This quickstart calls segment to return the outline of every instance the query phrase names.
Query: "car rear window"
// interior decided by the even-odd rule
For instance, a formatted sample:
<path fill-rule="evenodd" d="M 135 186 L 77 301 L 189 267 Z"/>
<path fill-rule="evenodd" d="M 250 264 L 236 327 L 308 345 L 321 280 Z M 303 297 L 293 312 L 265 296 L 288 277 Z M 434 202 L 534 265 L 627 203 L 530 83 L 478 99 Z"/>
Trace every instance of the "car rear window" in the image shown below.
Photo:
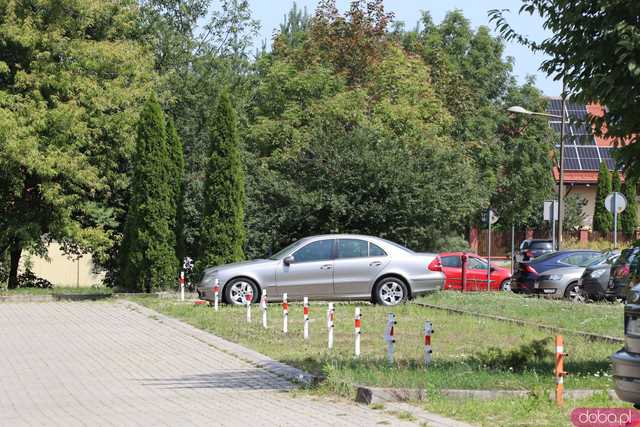
<path fill-rule="evenodd" d="M 530 248 L 533 249 L 552 250 L 552 243 L 550 242 L 540 241 L 538 242 L 532 242 Z"/>
<path fill-rule="evenodd" d="M 555 257 L 559 256 L 559 253 L 555 252 L 550 252 L 535 258 L 529 263 L 532 264 L 537 264 L 548 260 Z"/>

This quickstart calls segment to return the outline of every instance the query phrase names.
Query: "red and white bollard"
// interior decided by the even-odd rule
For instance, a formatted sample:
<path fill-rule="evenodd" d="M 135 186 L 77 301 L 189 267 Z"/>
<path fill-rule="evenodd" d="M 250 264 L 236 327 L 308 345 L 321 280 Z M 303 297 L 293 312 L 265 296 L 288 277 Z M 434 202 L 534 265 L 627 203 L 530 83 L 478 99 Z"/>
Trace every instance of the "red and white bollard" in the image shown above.
<path fill-rule="evenodd" d="M 354 326 L 355 332 L 355 356 L 359 358 L 361 351 L 360 352 L 361 331 L 361 311 L 360 307 L 356 307 L 355 310 Z"/>
<path fill-rule="evenodd" d="M 245 294 L 246 308 L 247 310 L 246 315 L 247 323 L 251 323 L 251 304 L 253 299 L 253 295 L 252 292 L 250 292 Z"/>
<path fill-rule="evenodd" d="M 262 292 L 260 304 L 260 307 L 262 311 L 262 322 L 263 328 L 267 329 L 267 293 L 266 289 L 263 289 Z"/>
<path fill-rule="evenodd" d="M 214 310 L 218 312 L 219 304 L 219 296 L 220 288 L 219 279 L 215 278 L 213 287 L 214 299 Z"/>
<path fill-rule="evenodd" d="M 283 333 L 287 334 L 288 332 L 288 309 L 287 293 L 283 293 L 282 309 L 283 311 Z"/>
<path fill-rule="evenodd" d="M 303 316 L 304 320 L 303 329 L 303 337 L 306 341 L 309 337 L 309 312 L 308 297 L 304 297 L 303 304 Z"/>
<path fill-rule="evenodd" d="M 431 334 L 432 336 L 433 332 L 432 322 L 428 321 L 425 321 L 424 328 L 424 362 L 426 367 L 431 363 L 432 359 Z"/>
<path fill-rule="evenodd" d="M 556 388 L 555 392 L 556 404 L 561 407 L 564 403 L 564 377 L 567 373 L 564 369 L 564 357 L 567 355 L 564 350 L 563 336 L 559 335 L 555 337 L 556 355 L 555 373 L 556 381 Z"/>
<path fill-rule="evenodd" d="M 185 299 L 185 280 L 184 271 L 181 271 L 180 276 L 179 282 L 180 290 L 180 297 L 181 301 L 184 301 Z"/>
<path fill-rule="evenodd" d="M 327 313 L 327 317 L 328 339 L 328 349 L 332 349 L 334 340 L 334 330 L 335 312 L 333 303 L 329 303 Z"/>
<path fill-rule="evenodd" d="M 393 364 L 394 360 L 394 346 L 395 342 L 394 333 L 394 327 L 397 323 L 395 314 L 391 313 L 388 316 L 387 324 L 385 330 L 384 338 L 387 343 L 387 359 L 389 364 Z"/>

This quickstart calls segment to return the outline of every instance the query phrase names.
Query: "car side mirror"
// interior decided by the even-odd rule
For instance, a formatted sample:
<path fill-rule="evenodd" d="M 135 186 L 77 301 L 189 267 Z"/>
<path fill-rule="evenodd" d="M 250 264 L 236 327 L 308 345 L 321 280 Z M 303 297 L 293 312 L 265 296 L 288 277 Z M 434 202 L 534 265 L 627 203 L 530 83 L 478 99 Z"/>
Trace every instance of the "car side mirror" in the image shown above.
<path fill-rule="evenodd" d="M 288 266 L 293 263 L 294 263 L 294 256 L 291 255 L 286 257 L 283 260 L 284 265 Z"/>

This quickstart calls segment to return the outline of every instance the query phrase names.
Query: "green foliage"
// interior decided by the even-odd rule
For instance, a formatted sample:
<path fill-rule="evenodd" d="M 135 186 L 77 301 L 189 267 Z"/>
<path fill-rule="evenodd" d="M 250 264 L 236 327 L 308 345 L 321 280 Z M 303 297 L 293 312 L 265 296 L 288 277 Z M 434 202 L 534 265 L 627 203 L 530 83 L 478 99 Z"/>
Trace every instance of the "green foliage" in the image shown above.
<path fill-rule="evenodd" d="M 613 221 L 612 214 L 605 208 L 605 198 L 612 191 L 611 176 L 607 166 L 605 162 L 601 162 L 598 177 L 596 198 L 595 205 L 595 210 L 593 218 L 593 230 L 605 234 L 611 232 Z"/>
<path fill-rule="evenodd" d="M 615 171 L 611 171 L 611 184 L 612 192 L 621 192 L 622 183 L 621 182 L 620 174 L 617 171 L 613 170 Z"/>
<path fill-rule="evenodd" d="M 628 236 L 633 237 L 638 224 L 637 216 L 638 206 L 636 189 L 637 191 L 637 179 L 627 178 L 622 189 L 627 200 L 627 208 L 621 213 L 621 230 Z"/>
<path fill-rule="evenodd" d="M 159 93 L 164 110 L 174 119 L 177 132 L 184 145 L 185 161 L 183 210 L 179 224 L 182 229 L 184 248 L 177 251 L 195 258 L 199 249 L 200 233 L 204 208 L 204 180 L 206 173 L 210 137 L 209 124 L 212 120 L 213 108 L 223 87 L 227 87 L 238 114 L 241 128 L 247 127 L 245 115 L 256 76 L 249 55 L 259 24 L 252 18 L 248 0 L 223 0 L 219 2 L 208 0 L 186 0 L 177 2 L 165 0 L 145 0 L 142 4 L 142 29 L 152 48 L 159 77 Z"/>
<path fill-rule="evenodd" d="M 572 193 L 564 196 L 564 228 L 568 230 L 580 228 L 584 223 L 586 216 L 584 209 L 587 205 L 588 201 L 577 194 Z"/>
<path fill-rule="evenodd" d="M 24 246 L 42 253 L 51 239 L 60 242 L 67 253 L 93 252 L 95 261 L 103 265 L 117 240 L 119 217 L 123 211 L 128 183 L 127 162 L 133 147 L 133 128 L 138 115 L 140 100 L 147 94 L 152 76 L 150 59 L 138 40 L 136 6 L 133 0 L 116 0 L 108 2 L 59 0 L 37 2 L 3 2 L 0 11 L 0 42 L 2 46 L 0 54 L 0 255 L 9 245 L 16 265 Z M 12 269 L 12 286 L 16 284 L 16 269 Z"/>
<path fill-rule="evenodd" d="M 244 224 L 245 190 L 244 168 L 242 163 L 236 115 L 228 95 L 224 91 L 218 101 L 215 114 L 210 125 L 210 144 L 204 190 L 204 211 L 200 239 L 201 249 L 197 264 L 198 269 L 242 260 L 244 256 L 245 229 Z"/>
<path fill-rule="evenodd" d="M 504 351 L 502 347 L 490 347 L 473 355 L 471 361 L 491 370 L 499 370 L 503 371 L 508 370 L 519 372 L 533 368 L 543 362 L 550 360 L 554 353 L 550 349 L 550 338 L 543 338 L 522 344 L 516 348 Z"/>
<path fill-rule="evenodd" d="M 166 128 L 166 141 L 168 152 L 169 165 L 168 174 L 169 179 L 172 189 L 170 208 L 167 213 L 170 223 L 170 229 L 174 231 L 175 237 L 175 250 L 179 263 L 185 256 L 185 247 L 183 234 L 184 226 L 184 186 L 183 179 L 185 164 L 182 142 L 177 133 L 173 120 L 168 118 Z"/>
<path fill-rule="evenodd" d="M 170 160 L 163 113 L 157 101 L 153 98 L 146 103 L 138 124 L 137 145 L 133 161 L 134 174 L 132 182 L 132 191 L 121 250 L 121 264 L 120 287 L 130 290 L 150 292 L 172 286 L 175 282 L 177 262 L 175 255 L 175 234 L 171 228 L 175 220 L 175 209 L 173 205 L 174 186 L 170 173 L 175 167 Z"/>
<path fill-rule="evenodd" d="M 640 144 L 625 144 L 636 140 L 640 134 L 640 78 L 640 29 L 636 19 L 640 14 L 640 3 L 634 1 L 600 0 L 585 2 L 572 2 L 564 0 L 524 0 L 519 12 L 540 15 L 545 21 L 545 26 L 553 35 L 541 42 L 534 42 L 515 32 L 509 25 L 500 10 L 490 11 L 491 19 L 500 33 L 508 40 L 516 40 L 547 56 L 541 67 L 549 76 L 563 76 L 572 97 L 583 103 L 596 102 L 608 107 L 603 117 L 591 117 L 597 133 L 606 132 L 607 136 L 619 138 L 620 148 L 615 152 L 625 167 L 625 175 L 640 177 Z"/>

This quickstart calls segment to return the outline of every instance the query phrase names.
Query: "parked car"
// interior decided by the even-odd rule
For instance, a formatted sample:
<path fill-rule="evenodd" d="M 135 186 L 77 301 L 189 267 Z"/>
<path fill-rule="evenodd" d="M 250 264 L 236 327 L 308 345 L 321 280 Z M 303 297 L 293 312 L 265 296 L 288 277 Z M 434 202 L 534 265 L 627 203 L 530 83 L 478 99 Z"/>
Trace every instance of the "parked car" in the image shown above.
<path fill-rule="evenodd" d="M 520 263 L 512 278 L 511 289 L 517 293 L 539 294 L 555 298 L 560 298 L 564 297 L 569 299 L 580 300 L 582 297 L 579 290 L 578 281 L 582 275 L 586 266 L 597 257 L 601 256 L 600 252 L 589 250 L 564 250 L 545 254 L 534 259 L 529 262 Z"/>
<path fill-rule="evenodd" d="M 301 300 L 306 296 L 310 299 L 370 300 L 388 306 L 395 305 L 415 296 L 443 289 L 444 280 L 440 260 L 435 254 L 417 253 L 391 241 L 369 236 L 340 234 L 316 236 L 304 238 L 286 247 L 269 258 L 229 264 L 207 268 L 198 288 L 200 298 L 210 301 L 214 299 L 213 287 L 217 278 L 224 301 L 231 304 L 243 305 L 247 303 L 246 295 L 251 293 L 254 304 L 259 300 L 262 290 L 267 290 L 268 300 L 281 301 L 283 293 L 287 293 L 288 300 Z"/>
<path fill-rule="evenodd" d="M 474 253 L 452 252 L 448 252 L 439 254 L 445 279 L 444 289 L 462 290 L 462 255 L 467 255 L 466 276 L 466 290 L 471 291 L 487 290 L 487 270 L 489 267 L 487 260 Z M 491 264 L 490 285 L 489 290 L 509 290 L 510 286 L 511 274 L 510 270 L 493 264 Z"/>
<path fill-rule="evenodd" d="M 601 300 L 605 298 L 610 275 L 611 268 L 620 255 L 620 251 L 609 251 L 602 254 L 602 256 L 595 259 L 586 267 L 584 272 L 578 283 L 581 292 L 585 298 L 595 300 Z"/>
<path fill-rule="evenodd" d="M 553 252 L 554 249 L 552 240 L 542 239 L 528 239 L 523 241 L 522 241 L 515 255 L 515 262 L 526 262 L 536 258 L 547 253 Z"/>
<path fill-rule="evenodd" d="M 640 261 L 640 246 L 636 246 L 622 251 L 620 256 L 612 266 L 606 293 L 606 298 L 614 300 L 619 299 L 624 301 L 635 277 L 639 276 L 638 265 Z"/>
<path fill-rule="evenodd" d="M 615 391 L 619 398 L 625 401 L 633 403 L 636 407 L 640 406 L 640 285 L 636 285 L 628 291 L 627 303 L 624 309 L 624 325 L 625 343 L 623 348 L 612 355 L 613 375 Z"/>

